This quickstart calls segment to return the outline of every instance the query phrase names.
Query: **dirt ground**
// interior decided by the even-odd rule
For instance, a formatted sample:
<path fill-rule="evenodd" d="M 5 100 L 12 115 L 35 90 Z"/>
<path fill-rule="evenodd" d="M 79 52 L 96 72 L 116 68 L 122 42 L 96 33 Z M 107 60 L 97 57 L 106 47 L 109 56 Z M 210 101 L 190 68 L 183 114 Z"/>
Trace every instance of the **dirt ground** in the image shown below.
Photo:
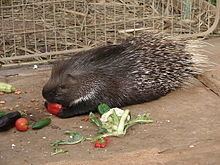
<path fill-rule="evenodd" d="M 150 113 L 154 120 L 154 124 L 138 125 L 130 129 L 125 137 L 119 138 L 111 138 L 111 143 L 106 149 L 95 149 L 93 145 L 89 142 L 84 142 L 80 144 L 62 147 L 70 152 L 51 157 L 51 151 L 50 143 L 56 140 L 65 138 L 64 131 L 69 130 L 79 131 L 85 135 L 95 134 L 97 128 L 90 123 L 81 120 L 86 116 L 82 116 L 68 119 L 62 119 L 52 116 L 52 124 L 46 128 L 36 131 L 30 130 L 26 132 L 17 132 L 14 128 L 6 132 L 1 132 L 0 137 L 1 141 L 0 146 L 0 165 L 37 165 L 41 164 L 54 165 L 107 165 L 111 164 L 124 165 L 147 165 L 160 165 L 164 164 L 173 165 L 185 164 L 190 165 L 220 165 L 220 67 L 216 66 L 215 70 L 208 72 L 202 76 L 202 83 L 198 80 L 194 86 L 187 89 L 180 89 L 160 99 L 151 102 L 127 107 L 134 115 L 146 113 Z M 50 73 L 50 67 L 46 66 L 40 66 L 39 69 L 26 68 L 6 70 L 0 70 L 0 81 L 5 81 L 14 85 L 22 91 L 21 95 L 11 94 L 0 95 L 0 100 L 6 101 L 6 104 L 0 104 L 0 110 L 7 111 L 20 110 L 27 113 L 31 119 L 36 120 L 45 117 L 50 116 L 45 110 L 43 106 L 43 99 L 41 95 L 42 86 L 47 80 Z M 210 59 L 220 65 L 220 38 L 207 40 L 215 46 L 207 46 L 206 49 L 213 52 Z"/>

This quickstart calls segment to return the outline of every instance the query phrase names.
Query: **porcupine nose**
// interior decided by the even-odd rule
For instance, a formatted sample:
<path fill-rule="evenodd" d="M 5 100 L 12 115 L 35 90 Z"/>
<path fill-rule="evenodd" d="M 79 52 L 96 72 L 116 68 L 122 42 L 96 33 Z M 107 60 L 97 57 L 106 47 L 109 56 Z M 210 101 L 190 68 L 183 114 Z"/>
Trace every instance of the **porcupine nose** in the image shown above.
<path fill-rule="evenodd" d="M 42 92 L 42 94 L 43 98 L 49 102 L 54 102 L 54 99 L 53 99 L 55 95 L 55 90 L 47 87 L 48 86 L 44 86 Z"/>

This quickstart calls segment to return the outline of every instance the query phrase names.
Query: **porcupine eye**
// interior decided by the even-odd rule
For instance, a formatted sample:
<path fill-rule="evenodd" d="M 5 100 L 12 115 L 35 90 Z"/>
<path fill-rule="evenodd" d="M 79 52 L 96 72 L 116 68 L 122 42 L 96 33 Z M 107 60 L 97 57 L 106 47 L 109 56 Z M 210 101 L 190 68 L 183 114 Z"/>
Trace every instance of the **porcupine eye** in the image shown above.
<path fill-rule="evenodd" d="M 57 87 L 61 90 L 62 90 L 66 88 L 67 87 L 63 84 L 62 84 Z"/>
<path fill-rule="evenodd" d="M 71 74 L 67 74 L 65 82 L 70 85 L 74 85 L 77 84 L 78 81 L 77 81 L 76 77 Z"/>
<path fill-rule="evenodd" d="M 63 94 L 70 93 L 71 90 L 73 90 L 71 89 L 75 87 L 77 83 L 76 79 L 72 76 L 71 77 L 68 73 L 68 75 L 66 75 L 62 82 L 59 84 L 57 90 L 58 88 L 57 92 L 58 94 L 61 93 Z"/>

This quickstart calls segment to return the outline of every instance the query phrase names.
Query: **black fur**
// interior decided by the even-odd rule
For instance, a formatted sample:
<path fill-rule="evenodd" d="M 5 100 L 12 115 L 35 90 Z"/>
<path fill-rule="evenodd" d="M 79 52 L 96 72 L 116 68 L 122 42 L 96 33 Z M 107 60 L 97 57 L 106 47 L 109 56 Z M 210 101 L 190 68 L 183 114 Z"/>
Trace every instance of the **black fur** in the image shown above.
<path fill-rule="evenodd" d="M 185 50 L 185 42 L 177 42 L 149 34 L 145 34 L 144 36 L 128 39 L 120 44 L 104 46 L 96 48 L 76 54 L 71 59 L 59 63 L 53 67 L 51 77 L 43 89 L 42 93 L 44 98 L 49 102 L 55 102 L 63 105 L 64 109 L 58 116 L 64 118 L 88 113 L 96 110 L 99 103 L 105 103 L 112 107 L 122 107 L 128 105 L 140 103 L 147 101 L 153 100 L 165 95 L 180 86 L 190 77 L 192 77 L 196 74 L 192 67 L 193 63 L 191 59 L 191 54 Z M 77 101 L 76 100 L 81 98 L 85 98 Z"/>

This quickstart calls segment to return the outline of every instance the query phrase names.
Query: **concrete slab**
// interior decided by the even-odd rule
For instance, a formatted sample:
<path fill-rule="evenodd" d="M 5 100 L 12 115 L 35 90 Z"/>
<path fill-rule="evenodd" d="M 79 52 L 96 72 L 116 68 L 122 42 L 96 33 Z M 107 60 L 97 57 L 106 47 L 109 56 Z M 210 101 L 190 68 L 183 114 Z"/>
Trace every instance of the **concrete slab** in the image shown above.
<path fill-rule="evenodd" d="M 131 110 L 131 113 L 135 115 L 149 112 L 155 121 L 153 124 L 145 125 L 138 125 L 130 129 L 125 137 L 121 138 L 111 138 L 111 144 L 105 149 L 95 149 L 91 143 L 85 142 L 81 144 L 63 147 L 69 150 L 68 154 L 63 154 L 55 156 L 50 155 L 51 150 L 50 143 L 55 140 L 65 138 L 64 133 L 65 130 L 72 130 L 79 131 L 85 135 L 95 134 L 96 129 L 93 125 L 87 122 L 81 121 L 84 116 L 67 119 L 59 119 L 52 116 L 52 125 L 41 130 L 24 132 L 19 132 L 13 129 L 7 132 L 0 133 L 1 144 L 0 145 L 0 164 L 11 165 L 36 165 L 40 164 L 57 165 L 105 165 L 114 164 L 129 165 L 136 164 L 144 165 L 149 164 L 154 165 L 167 164 L 171 165 L 186 164 L 206 164 L 215 165 L 220 164 L 220 100 L 219 96 L 220 82 L 220 73 L 219 66 L 217 65 L 214 71 L 208 72 L 201 77 L 194 86 L 187 89 L 180 89 L 158 100 L 142 104 L 126 107 Z M 5 100 L 7 104 L 0 104 L 0 109 L 5 111 L 20 110 L 32 115 L 31 119 L 38 119 L 49 115 L 45 110 L 43 106 L 43 99 L 41 96 L 41 91 L 42 87 L 50 73 L 50 68 L 41 66 L 38 70 L 34 70 L 27 68 L 0 71 L 0 81 L 6 81 L 21 89 L 22 94 L 18 95 L 13 94 L 7 95 L 0 95 L 0 100 Z M 214 53 L 210 57 L 210 59 L 220 65 L 220 38 L 215 38 L 208 41 L 214 45 L 214 47 L 207 46 L 205 50 L 210 50 Z"/>

